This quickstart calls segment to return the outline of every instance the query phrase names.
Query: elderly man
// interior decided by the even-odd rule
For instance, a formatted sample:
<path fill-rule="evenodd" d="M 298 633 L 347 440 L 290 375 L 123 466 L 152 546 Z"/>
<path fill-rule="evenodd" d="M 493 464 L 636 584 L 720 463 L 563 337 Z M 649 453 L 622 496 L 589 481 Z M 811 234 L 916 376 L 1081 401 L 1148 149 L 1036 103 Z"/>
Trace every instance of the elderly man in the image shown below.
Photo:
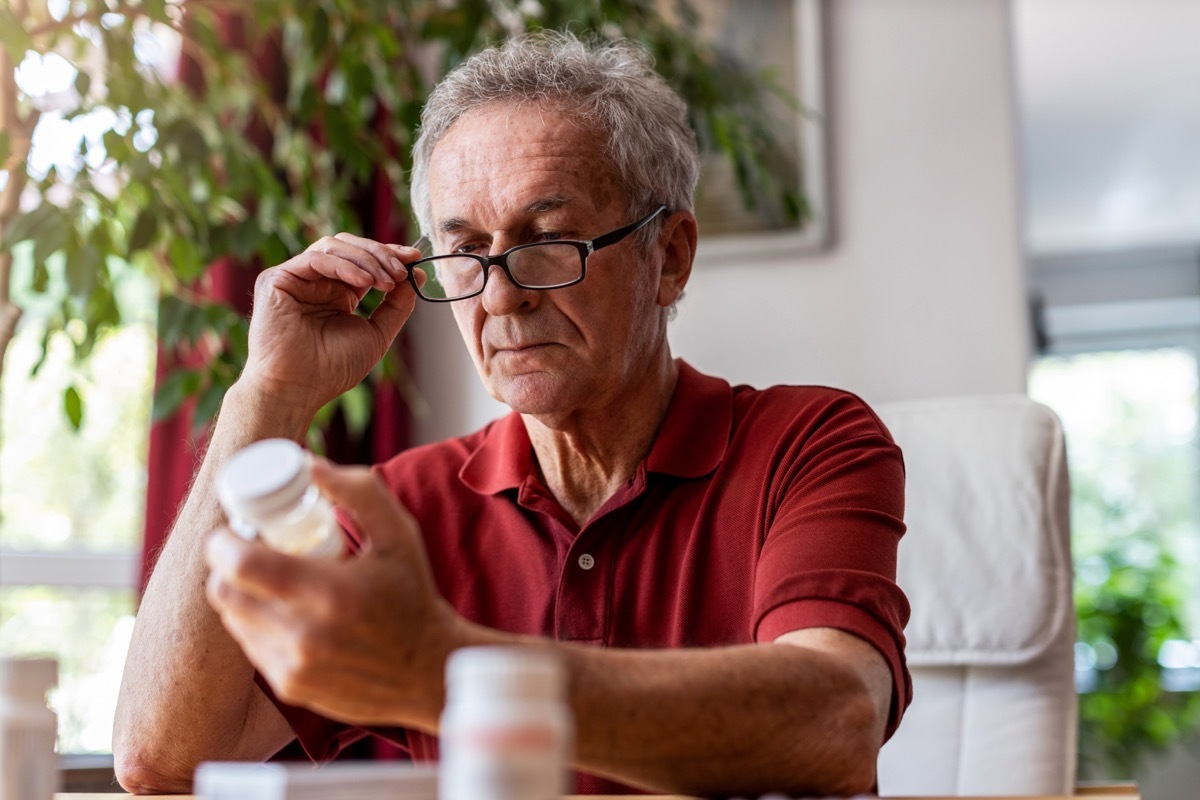
<path fill-rule="evenodd" d="M 689 279 L 698 236 L 692 205 L 698 157 L 681 102 L 632 43 L 586 45 L 567 35 L 519 39 L 470 59 L 444 80 L 425 109 L 413 176 L 415 210 L 439 257 L 346 234 L 324 239 L 258 280 L 247 368 L 225 400 L 208 452 L 144 598 L 126 672 L 114 734 L 118 777 L 133 792 L 186 790 L 200 760 L 266 760 L 296 737 L 316 761 L 371 732 L 389 738 L 420 760 L 436 758 L 445 658 L 462 645 L 510 644 L 556 649 L 568 669 L 579 792 L 612 793 L 635 788 L 694 794 L 851 794 L 872 789 L 878 748 L 898 723 L 911 693 L 902 655 L 907 603 L 894 583 L 896 547 L 903 530 L 903 464 L 884 426 L 860 400 L 846 393 L 815 387 L 736 388 L 672 359 L 666 333 L 670 313 Z M 372 471 L 315 465 L 315 478 L 348 515 L 360 552 L 335 562 L 289 557 L 223 531 L 212 482 L 215 469 L 236 449 L 268 436 L 302 439 L 317 408 L 359 382 L 386 351 L 420 298 L 447 301 L 485 387 L 514 413 L 469 436 L 408 451 Z M 387 296 L 368 319 L 352 312 L 371 286 Z"/>

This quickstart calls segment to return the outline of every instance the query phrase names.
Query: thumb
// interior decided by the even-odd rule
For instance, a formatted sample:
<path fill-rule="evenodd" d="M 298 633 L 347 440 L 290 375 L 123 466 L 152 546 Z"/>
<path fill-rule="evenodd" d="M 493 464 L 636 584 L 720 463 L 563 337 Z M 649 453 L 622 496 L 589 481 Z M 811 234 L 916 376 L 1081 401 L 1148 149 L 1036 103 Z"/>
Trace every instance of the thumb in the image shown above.
<path fill-rule="evenodd" d="M 415 519 L 392 494 L 379 476 L 369 468 L 335 466 L 326 459 L 314 457 L 312 463 L 312 479 L 320 490 L 346 513 L 355 524 L 363 537 L 365 549 L 385 552 L 409 549 L 419 530 Z"/>
<path fill-rule="evenodd" d="M 368 318 L 388 346 L 394 341 L 412 313 L 417 299 L 415 290 L 407 282 L 402 282 L 396 289 L 386 294 Z"/>

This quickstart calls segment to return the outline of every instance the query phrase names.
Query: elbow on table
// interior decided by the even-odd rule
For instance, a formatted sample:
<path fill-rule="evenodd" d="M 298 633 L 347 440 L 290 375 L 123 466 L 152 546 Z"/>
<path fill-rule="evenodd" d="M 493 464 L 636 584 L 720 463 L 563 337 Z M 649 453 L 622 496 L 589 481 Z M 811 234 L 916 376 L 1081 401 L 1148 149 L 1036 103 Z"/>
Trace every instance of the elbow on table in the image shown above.
<path fill-rule="evenodd" d="M 133 795 L 186 793 L 191 791 L 193 781 L 194 765 L 178 765 L 178 760 L 145 747 L 122 745 L 114 742 L 114 770 L 117 781 L 124 790 Z"/>
<path fill-rule="evenodd" d="M 863 692 L 844 697 L 839 709 L 828 722 L 820 753 L 815 753 L 810 749 L 794 753 L 793 758 L 804 766 L 799 770 L 805 774 L 801 786 L 791 787 L 793 794 L 800 790 L 801 795 L 837 796 L 848 797 L 873 793 L 875 789 L 882 728 L 874 702 Z"/>
<path fill-rule="evenodd" d="M 864 693 L 855 696 L 844 713 L 845 730 L 844 763 L 839 775 L 834 776 L 836 784 L 826 789 L 826 794 L 849 796 L 874 793 L 877 780 L 877 764 L 882 741 L 881 732 L 886 724 L 886 719 L 879 719 L 877 708 L 870 696 Z"/>

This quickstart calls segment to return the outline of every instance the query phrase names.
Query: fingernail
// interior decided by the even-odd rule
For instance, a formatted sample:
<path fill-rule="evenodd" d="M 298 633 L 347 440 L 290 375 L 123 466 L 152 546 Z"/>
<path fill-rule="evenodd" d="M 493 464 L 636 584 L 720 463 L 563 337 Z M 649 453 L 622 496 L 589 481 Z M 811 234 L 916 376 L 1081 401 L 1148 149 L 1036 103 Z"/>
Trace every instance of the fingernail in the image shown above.
<path fill-rule="evenodd" d="M 395 270 L 400 271 L 405 269 L 404 265 L 397 257 L 393 256 L 391 259 L 391 265 Z"/>

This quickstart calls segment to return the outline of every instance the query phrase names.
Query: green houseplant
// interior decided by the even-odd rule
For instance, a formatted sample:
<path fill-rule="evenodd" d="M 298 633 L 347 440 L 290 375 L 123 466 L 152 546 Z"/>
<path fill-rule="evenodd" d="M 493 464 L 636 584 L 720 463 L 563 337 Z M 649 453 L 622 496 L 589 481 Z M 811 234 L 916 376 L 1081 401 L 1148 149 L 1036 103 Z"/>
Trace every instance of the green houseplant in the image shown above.
<path fill-rule="evenodd" d="M 1120 350 L 1044 356 L 1035 365 L 1029 382 L 1032 394 L 1062 415 L 1071 473 L 1071 521 L 1077 618 L 1076 674 L 1079 691 L 1079 778 L 1085 780 L 1136 780 L 1154 756 L 1188 741 L 1200 731 L 1200 692 L 1184 691 L 1186 674 L 1167 669 L 1186 663 L 1197 621 L 1195 562 L 1189 546 L 1196 538 L 1200 509 L 1195 488 L 1196 363 L 1194 355 L 1180 348 Z"/>
<path fill-rule="evenodd" d="M 1200 733 L 1200 692 L 1169 690 L 1164 686 L 1164 667 L 1157 659 L 1165 641 L 1188 639 L 1185 618 L 1185 596 L 1189 583 L 1164 540 L 1163 529 L 1172 526 L 1171 514 L 1187 513 L 1156 496 L 1155 489 L 1135 497 L 1116 493 L 1087 471 L 1078 471 L 1073 479 L 1073 527 L 1077 531 L 1075 600 L 1078 619 L 1078 641 L 1091 683 L 1081 687 L 1080 703 L 1079 774 L 1082 779 L 1134 779 L 1149 757 Z M 1156 488 L 1170 481 L 1177 465 L 1144 455 L 1136 469 Z"/>
<path fill-rule="evenodd" d="M 16 281 L 50 307 L 42 345 L 66 331 L 78 359 L 85 359 L 103 332 L 121 323 L 119 283 L 131 269 L 150 275 L 159 288 L 158 331 L 164 349 L 186 348 L 194 357 L 161 382 L 155 400 L 155 418 L 171 414 L 187 397 L 196 396 L 195 426 L 208 422 L 245 359 L 247 324 L 242 315 L 203 292 L 208 266 L 225 255 L 259 267 L 279 263 L 323 234 L 363 227 L 358 202 L 381 170 L 399 208 L 407 209 L 408 154 L 424 98 L 437 76 L 489 42 L 521 31 L 568 26 L 602 36 L 626 35 L 642 40 L 689 103 L 702 148 L 722 153 L 731 163 L 745 202 L 772 204 L 795 220 L 803 214 L 803 200 L 781 175 L 795 174 L 763 103 L 774 87 L 696 36 L 698 17 L 689 0 L 665 4 L 649 0 L 456 0 L 450 3 L 409 0 L 270 0 L 245 5 L 218 0 L 84 0 L 69 2 L 4 1 L 0 3 L 0 153 L 6 180 L 0 199 L 0 360 L 20 314 L 10 289 Z M 101 135 L 81 136 L 72 170 L 39 173 L 30 160 L 33 129 L 48 112 L 73 120 L 105 115 L 111 121 Z M 53 113 L 22 93 L 13 68 L 27 58 L 62 58 L 76 76 Z M 144 58 L 146 38 L 158 30 L 176 35 L 202 83 L 165 80 Z M 364 384 L 337 401 L 353 434 L 370 416 L 371 393 Z M 77 428 L 84 412 L 80 391 L 68 386 L 63 399 L 67 416 Z M 388 379 L 395 373 L 395 360 L 385 360 L 370 380 Z M 230 41 L 231 26 L 242 41 Z"/>

